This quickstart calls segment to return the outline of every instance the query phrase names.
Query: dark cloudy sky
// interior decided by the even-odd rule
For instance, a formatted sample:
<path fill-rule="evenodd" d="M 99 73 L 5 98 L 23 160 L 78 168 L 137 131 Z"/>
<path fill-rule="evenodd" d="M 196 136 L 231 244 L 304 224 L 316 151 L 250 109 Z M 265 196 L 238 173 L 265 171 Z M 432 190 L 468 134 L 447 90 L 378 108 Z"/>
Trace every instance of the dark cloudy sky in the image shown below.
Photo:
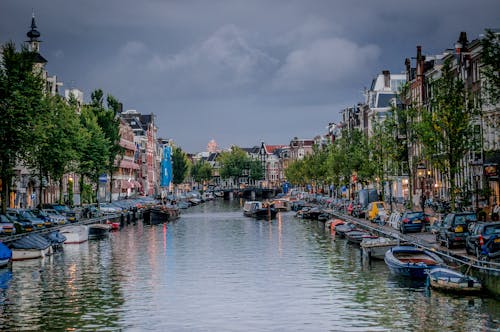
<path fill-rule="evenodd" d="M 324 133 L 327 123 L 339 121 L 339 110 L 363 100 L 362 90 L 385 68 L 396 74 L 403 71 L 404 58 L 415 56 L 415 45 L 422 45 L 425 54 L 436 54 L 453 47 L 460 31 L 467 31 L 470 40 L 478 37 L 486 28 L 500 28 L 500 0 L 421 0 L 417 1 L 401 0 L 261 0 L 171 0 L 0 0 L 0 44 L 12 39 L 18 45 L 25 40 L 34 10 L 42 41 L 41 53 L 48 61 L 47 69 L 68 87 L 75 87 L 84 91 L 87 100 L 92 90 L 99 88 L 123 101 L 124 109 L 135 109 L 143 113 L 156 113 L 160 136 L 172 139 L 187 152 L 204 151 L 209 140 L 214 138 L 222 148 L 235 144 L 245 147 L 256 145 L 262 140 L 269 144 L 287 144 L 292 137 L 310 138 Z"/>

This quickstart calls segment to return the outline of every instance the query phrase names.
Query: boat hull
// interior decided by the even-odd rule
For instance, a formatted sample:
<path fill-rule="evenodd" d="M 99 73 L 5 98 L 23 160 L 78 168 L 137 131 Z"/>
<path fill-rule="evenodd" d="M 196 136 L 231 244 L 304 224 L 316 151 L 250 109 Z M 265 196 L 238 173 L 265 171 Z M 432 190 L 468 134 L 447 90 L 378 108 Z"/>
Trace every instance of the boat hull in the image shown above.
<path fill-rule="evenodd" d="M 437 268 L 430 271 L 428 275 L 429 286 L 434 289 L 446 292 L 461 293 L 477 293 L 482 291 L 482 285 L 477 279 L 449 269 L 443 268 Z"/>
<path fill-rule="evenodd" d="M 88 241 L 89 231 L 88 232 L 88 227 L 83 225 L 78 225 L 80 226 L 70 226 L 62 228 L 60 231 L 66 238 L 66 239 L 63 244 L 77 244 L 82 243 Z"/>
<path fill-rule="evenodd" d="M 33 259 L 42 258 L 46 256 L 51 254 L 51 246 L 46 247 L 48 248 L 42 249 L 12 249 L 12 261 L 17 261 Z"/>
<path fill-rule="evenodd" d="M 444 263 L 442 259 L 438 256 L 428 251 L 409 246 L 398 246 L 392 248 L 385 253 L 384 260 L 391 272 L 398 275 L 415 279 L 423 279 L 427 278 L 427 271 L 437 267 Z"/>
<path fill-rule="evenodd" d="M 109 236 L 109 234 L 111 227 L 110 225 L 102 224 L 97 224 L 93 225 L 89 225 L 88 228 L 88 238 L 91 239 L 96 239 L 103 238 Z"/>

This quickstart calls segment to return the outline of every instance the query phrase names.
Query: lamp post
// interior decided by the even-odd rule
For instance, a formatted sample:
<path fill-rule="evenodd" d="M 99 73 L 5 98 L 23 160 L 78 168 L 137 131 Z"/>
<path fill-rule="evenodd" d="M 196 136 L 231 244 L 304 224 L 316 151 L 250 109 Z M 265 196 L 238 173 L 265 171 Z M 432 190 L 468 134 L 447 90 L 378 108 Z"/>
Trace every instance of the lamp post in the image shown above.
<path fill-rule="evenodd" d="M 420 202 L 422 211 L 424 210 L 425 206 L 424 184 L 424 183 L 426 175 L 426 168 L 425 164 L 421 163 L 417 166 L 417 177 L 419 178 L 420 182 L 420 191 L 421 189 L 420 198 Z"/>
<path fill-rule="evenodd" d="M 475 208 L 476 214 L 479 213 L 479 190 L 480 186 L 479 186 L 481 179 L 482 169 L 483 169 L 482 165 L 480 161 L 473 161 L 472 163 L 471 161 L 471 166 L 472 174 L 473 174 L 472 178 L 474 182 L 475 196 Z"/>

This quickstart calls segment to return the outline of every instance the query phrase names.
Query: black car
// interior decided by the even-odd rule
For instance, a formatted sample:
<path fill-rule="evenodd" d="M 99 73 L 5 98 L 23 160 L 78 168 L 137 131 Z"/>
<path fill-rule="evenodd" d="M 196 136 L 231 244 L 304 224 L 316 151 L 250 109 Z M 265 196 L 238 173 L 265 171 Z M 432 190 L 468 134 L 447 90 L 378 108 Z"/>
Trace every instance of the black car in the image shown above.
<path fill-rule="evenodd" d="M 473 254 L 479 257 L 481 252 L 481 246 L 485 244 L 492 236 L 496 235 L 500 235 L 500 222 L 480 222 L 475 224 L 471 228 L 470 234 L 466 237 L 465 246 L 467 254 Z"/>
<path fill-rule="evenodd" d="M 406 234 L 404 233 L 411 232 L 421 232 L 425 224 L 425 219 L 423 211 L 408 211 L 403 213 L 400 220 L 400 225 L 399 225 L 401 233 Z"/>
<path fill-rule="evenodd" d="M 475 213 L 471 212 L 459 212 L 457 213 L 449 213 L 437 226 L 436 238 L 436 242 L 449 248 L 457 245 L 464 246 L 466 237 L 469 233 L 469 224 L 477 222 L 477 217 Z"/>

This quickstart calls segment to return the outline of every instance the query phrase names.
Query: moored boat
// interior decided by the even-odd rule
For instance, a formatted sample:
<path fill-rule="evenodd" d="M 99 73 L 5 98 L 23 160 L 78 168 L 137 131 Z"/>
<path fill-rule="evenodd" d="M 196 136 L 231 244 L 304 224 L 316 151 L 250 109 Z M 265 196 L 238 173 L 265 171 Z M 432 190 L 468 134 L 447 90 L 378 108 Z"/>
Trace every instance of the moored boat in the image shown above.
<path fill-rule="evenodd" d="M 355 229 L 356 229 L 356 225 L 352 223 L 346 222 L 348 223 L 339 224 L 336 226 L 335 227 L 335 234 L 342 238 L 346 236 L 345 235 L 346 233 Z"/>
<path fill-rule="evenodd" d="M 12 250 L 9 248 L 4 244 L 0 242 L 0 268 L 4 267 L 4 266 L 8 265 L 11 260 L 12 256 Z"/>
<path fill-rule="evenodd" d="M 433 253 L 430 251 L 411 246 L 397 246 L 387 250 L 384 256 L 384 260 L 393 274 L 394 273 L 403 276 L 418 279 L 425 279 L 427 275 L 426 272 L 431 269 L 439 267 L 445 263 L 438 255 Z"/>
<path fill-rule="evenodd" d="M 180 216 L 180 208 L 175 205 L 158 205 L 148 209 L 148 213 L 144 217 L 144 222 L 153 225 L 159 224 L 178 219 Z"/>
<path fill-rule="evenodd" d="M 67 226 L 60 229 L 61 234 L 65 236 L 66 237 L 66 241 L 64 241 L 64 244 L 77 244 L 85 242 L 88 240 L 88 226 L 82 225 L 74 225 L 70 226 Z"/>
<path fill-rule="evenodd" d="M 262 209 L 262 202 L 258 201 L 246 201 L 244 204 L 243 208 L 243 212 L 244 216 L 250 217 L 254 217 L 253 216 L 254 211 L 261 209 Z"/>
<path fill-rule="evenodd" d="M 428 271 L 428 283 L 430 287 L 441 291 L 463 293 L 479 293 L 482 289 L 482 285 L 479 280 L 471 276 L 465 275 L 457 271 L 447 268 L 436 268 Z"/>
<path fill-rule="evenodd" d="M 108 224 L 90 224 L 92 225 L 88 225 L 88 238 L 91 239 L 96 239 L 103 238 L 108 236 L 112 226 Z"/>
<path fill-rule="evenodd" d="M 383 260 L 386 252 L 393 247 L 398 245 L 398 241 L 384 237 L 378 237 L 376 238 L 363 238 L 360 244 L 364 256 L 370 258 Z"/>
<path fill-rule="evenodd" d="M 273 202 L 274 206 L 277 211 L 282 211 L 284 212 L 289 211 L 291 210 L 291 206 L 289 201 L 285 199 L 275 199 Z"/>
<path fill-rule="evenodd" d="M 373 239 L 377 237 L 372 235 L 368 232 L 363 230 L 354 229 L 345 233 L 345 237 L 347 238 L 348 242 L 355 244 L 360 244 L 363 240 L 365 238 Z"/>
<path fill-rule="evenodd" d="M 41 235 L 37 234 L 29 234 L 19 239 L 12 242 L 10 244 L 12 252 L 12 261 L 15 261 L 31 259 L 42 258 L 50 254 L 51 254 L 51 245 L 49 241 Z"/>
<path fill-rule="evenodd" d="M 49 233 L 43 235 L 50 243 L 53 249 L 56 250 L 62 248 L 63 245 L 66 240 L 66 237 L 57 230 L 56 230 Z"/>

